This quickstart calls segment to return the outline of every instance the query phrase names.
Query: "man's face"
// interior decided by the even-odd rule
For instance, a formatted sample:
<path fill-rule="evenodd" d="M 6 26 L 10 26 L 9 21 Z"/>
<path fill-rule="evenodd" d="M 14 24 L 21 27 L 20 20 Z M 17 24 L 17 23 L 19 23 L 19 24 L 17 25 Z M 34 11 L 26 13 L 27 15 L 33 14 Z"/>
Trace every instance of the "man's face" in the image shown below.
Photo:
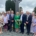
<path fill-rule="evenodd" d="M 30 14 L 27 10 L 26 14 L 29 15 Z"/>
<path fill-rule="evenodd" d="M 23 14 L 23 11 L 21 11 L 21 14 Z"/>
<path fill-rule="evenodd" d="M 8 11 L 8 14 L 10 14 L 10 11 Z"/>
<path fill-rule="evenodd" d="M 14 14 L 14 11 L 11 11 L 11 14 Z"/>

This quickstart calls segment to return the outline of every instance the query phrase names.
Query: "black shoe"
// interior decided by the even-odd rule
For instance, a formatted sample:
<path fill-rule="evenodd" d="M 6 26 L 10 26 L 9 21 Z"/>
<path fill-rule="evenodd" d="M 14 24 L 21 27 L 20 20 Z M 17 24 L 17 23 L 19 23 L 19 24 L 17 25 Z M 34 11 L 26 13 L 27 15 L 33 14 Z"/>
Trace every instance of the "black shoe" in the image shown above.
<path fill-rule="evenodd" d="M 12 30 L 9 30 L 10 33 Z"/>
<path fill-rule="evenodd" d="M 9 32 L 11 32 L 10 30 Z"/>
<path fill-rule="evenodd" d="M 18 32 L 21 33 L 23 32 Z"/>
<path fill-rule="evenodd" d="M 12 31 L 15 32 L 15 30 Z"/>
<path fill-rule="evenodd" d="M 27 32 L 26 33 L 27 35 Z"/>
<path fill-rule="evenodd" d="M 25 32 L 21 33 L 24 34 L 24 33 Z"/>
<path fill-rule="evenodd" d="M 26 34 L 29 35 L 29 33 Z"/>

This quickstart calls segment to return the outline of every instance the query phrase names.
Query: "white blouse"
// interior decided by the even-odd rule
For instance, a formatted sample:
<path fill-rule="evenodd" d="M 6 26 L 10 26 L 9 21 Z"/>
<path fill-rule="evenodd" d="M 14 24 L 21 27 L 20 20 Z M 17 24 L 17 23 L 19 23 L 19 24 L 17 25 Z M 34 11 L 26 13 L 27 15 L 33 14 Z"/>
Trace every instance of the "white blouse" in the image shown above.
<path fill-rule="evenodd" d="M 6 23 L 8 23 L 8 17 L 6 16 L 3 17 L 3 22 Z"/>
<path fill-rule="evenodd" d="M 21 22 L 22 20 L 23 13 L 20 18 Z"/>

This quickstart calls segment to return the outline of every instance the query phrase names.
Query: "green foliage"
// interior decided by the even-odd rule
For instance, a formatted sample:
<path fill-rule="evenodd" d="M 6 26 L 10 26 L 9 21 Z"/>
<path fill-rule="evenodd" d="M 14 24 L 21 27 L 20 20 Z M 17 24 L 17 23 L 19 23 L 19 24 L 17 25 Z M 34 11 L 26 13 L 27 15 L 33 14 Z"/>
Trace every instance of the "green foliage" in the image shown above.
<path fill-rule="evenodd" d="M 36 8 L 35 6 L 34 11 L 36 14 Z"/>
<path fill-rule="evenodd" d="M 5 6 L 5 10 L 8 11 L 10 10 L 11 7 L 11 11 L 12 9 L 15 13 L 15 5 L 14 1 L 8 0 L 7 2 L 6 0 Z"/>

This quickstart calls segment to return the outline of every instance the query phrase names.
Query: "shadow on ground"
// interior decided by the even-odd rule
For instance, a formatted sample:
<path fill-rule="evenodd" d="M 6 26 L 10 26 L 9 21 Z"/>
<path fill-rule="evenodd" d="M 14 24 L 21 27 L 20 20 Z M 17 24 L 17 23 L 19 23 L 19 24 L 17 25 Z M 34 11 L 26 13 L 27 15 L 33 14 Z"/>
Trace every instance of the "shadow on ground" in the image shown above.
<path fill-rule="evenodd" d="M 26 32 L 26 30 L 24 34 L 18 32 L 18 33 L 11 31 L 13 32 L 6 31 L 8 32 L 2 32 L 4 33 L 0 34 L 0 36 L 33 36 L 33 34 L 27 35 Z"/>

